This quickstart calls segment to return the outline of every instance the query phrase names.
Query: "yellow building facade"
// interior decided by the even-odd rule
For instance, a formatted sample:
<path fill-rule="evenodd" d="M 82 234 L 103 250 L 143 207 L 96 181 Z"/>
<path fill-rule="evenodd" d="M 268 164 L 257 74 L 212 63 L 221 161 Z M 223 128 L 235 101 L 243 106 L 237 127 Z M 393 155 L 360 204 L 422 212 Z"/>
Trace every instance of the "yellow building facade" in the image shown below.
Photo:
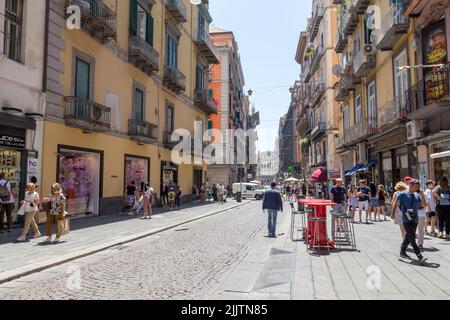
<path fill-rule="evenodd" d="M 194 183 L 199 188 L 205 179 L 207 167 L 200 156 L 189 155 L 190 164 L 172 164 L 171 151 L 177 142 L 171 141 L 171 132 L 181 128 L 193 133 L 196 120 L 207 126 L 207 116 L 215 112 L 211 94 L 207 89 L 209 64 L 216 63 L 215 53 L 208 36 L 210 19 L 207 1 L 196 7 L 187 0 L 143 0 L 117 1 L 113 0 L 63 1 L 52 0 L 49 4 L 47 34 L 48 41 L 44 92 L 47 98 L 43 139 L 42 170 L 42 194 L 48 194 L 52 183 L 60 181 L 69 199 L 68 212 L 72 214 L 106 214 L 122 212 L 126 193 L 126 187 L 134 181 L 138 189 L 142 183 L 150 183 L 159 197 L 166 184 L 179 184 L 185 193 L 190 195 Z M 80 7 L 81 19 L 81 29 L 68 29 L 66 19 L 72 15 L 66 13 L 69 4 L 75 6 L 73 13 Z"/>

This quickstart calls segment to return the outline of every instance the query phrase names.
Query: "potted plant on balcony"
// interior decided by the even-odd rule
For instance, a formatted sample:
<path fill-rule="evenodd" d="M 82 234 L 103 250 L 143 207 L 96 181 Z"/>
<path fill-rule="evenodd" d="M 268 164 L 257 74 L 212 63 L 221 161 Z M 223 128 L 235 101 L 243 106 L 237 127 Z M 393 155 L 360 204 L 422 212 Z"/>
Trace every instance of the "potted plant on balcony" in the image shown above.
<path fill-rule="evenodd" d="M 314 45 L 311 45 L 307 50 L 305 54 L 305 56 L 309 59 L 311 59 L 314 54 L 315 50 L 315 49 Z"/>

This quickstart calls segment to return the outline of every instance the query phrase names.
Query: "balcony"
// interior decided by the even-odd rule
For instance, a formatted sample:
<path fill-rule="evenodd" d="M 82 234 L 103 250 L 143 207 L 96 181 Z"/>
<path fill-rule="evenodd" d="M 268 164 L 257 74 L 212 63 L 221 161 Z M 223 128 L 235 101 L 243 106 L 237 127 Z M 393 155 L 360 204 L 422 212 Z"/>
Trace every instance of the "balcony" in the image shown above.
<path fill-rule="evenodd" d="M 156 130 L 158 126 L 152 123 L 150 123 L 140 119 L 130 119 L 128 123 L 128 132 L 130 139 L 139 143 L 148 144 L 152 144 L 157 142 Z"/>
<path fill-rule="evenodd" d="M 407 33 L 409 26 L 409 18 L 404 16 L 403 13 L 404 9 L 403 5 L 397 4 L 392 4 L 389 10 L 382 20 L 380 35 L 377 36 L 378 43 L 376 48 L 383 51 L 391 51 L 401 36 Z"/>
<path fill-rule="evenodd" d="M 163 84 L 168 88 L 174 92 L 178 94 L 181 91 L 185 91 L 186 87 L 186 78 L 176 67 L 172 66 L 168 66 L 166 65 L 164 69 L 164 71 Z"/>
<path fill-rule="evenodd" d="M 314 140 L 318 139 L 325 135 L 326 131 L 326 123 L 321 121 L 318 121 L 311 132 L 311 139 Z"/>
<path fill-rule="evenodd" d="M 310 75 L 310 77 L 315 73 L 320 66 L 321 65 L 320 63 L 324 55 L 325 51 L 323 46 L 322 45 L 318 45 L 316 49 L 311 60 Z"/>
<path fill-rule="evenodd" d="M 324 16 L 325 11 L 324 7 L 323 0 L 316 0 L 311 24 L 310 35 L 310 42 L 313 42 L 318 33 L 320 25 L 321 22 Z"/>
<path fill-rule="evenodd" d="M 369 137 L 378 133 L 377 118 L 371 117 L 360 120 L 361 121 L 345 131 L 345 143 L 348 144 L 353 145 L 363 141 Z"/>
<path fill-rule="evenodd" d="M 372 70 L 376 67 L 376 54 L 366 54 L 363 48 L 358 53 L 354 58 L 353 62 L 354 70 L 354 74 L 356 78 L 366 77 L 370 72 Z"/>
<path fill-rule="evenodd" d="M 354 8 L 350 3 L 346 9 L 342 9 L 344 10 L 341 16 L 343 23 L 344 28 L 343 31 L 345 35 L 350 36 L 353 34 L 357 27 L 358 23 L 358 16 L 354 10 Z"/>
<path fill-rule="evenodd" d="M 314 85 L 311 97 L 311 102 L 313 107 L 317 104 L 324 95 L 325 93 L 325 84 L 321 83 Z"/>
<path fill-rule="evenodd" d="M 67 6 L 75 5 L 79 7 L 81 11 L 81 28 L 103 43 L 105 43 L 117 37 L 117 14 L 100 0 L 67 0 Z"/>
<path fill-rule="evenodd" d="M 450 72 L 448 64 L 444 69 L 428 74 L 425 79 L 421 80 L 406 92 L 406 100 L 407 118 L 411 120 L 420 120 L 431 119 L 435 117 L 439 117 L 442 113 L 442 112 L 450 110 L 450 81 L 449 76 Z"/>
<path fill-rule="evenodd" d="M 311 67 L 310 61 L 306 61 L 303 66 L 302 69 L 302 80 L 303 78 L 304 82 L 308 82 L 310 78 L 311 74 L 310 73 L 310 65 Z"/>
<path fill-rule="evenodd" d="M 201 109 L 204 113 L 208 115 L 215 114 L 218 112 L 217 107 L 213 99 L 212 92 L 209 90 L 196 90 L 194 103 L 197 108 Z"/>
<path fill-rule="evenodd" d="M 381 132 L 383 127 L 384 128 L 393 124 L 397 123 L 397 121 L 401 119 L 406 118 L 407 113 L 406 98 L 405 96 L 401 97 L 396 97 L 391 101 L 381 107 L 380 113 L 379 126 Z"/>
<path fill-rule="evenodd" d="M 182 23 L 187 22 L 187 8 L 184 4 L 182 0 L 164 0 L 165 5 L 167 9 L 178 23 Z"/>
<path fill-rule="evenodd" d="M 150 76 L 159 71 L 160 65 L 160 55 L 150 44 L 140 37 L 136 36 L 129 36 L 129 50 L 128 57 L 129 55 L 129 60 L 134 66 Z"/>
<path fill-rule="evenodd" d="M 88 132 L 106 132 L 111 130 L 111 109 L 103 105 L 78 97 L 64 97 L 65 105 L 65 113 L 64 117 L 66 125 L 81 129 Z"/>
<path fill-rule="evenodd" d="M 336 53 L 342 53 L 345 49 L 347 45 L 348 41 L 348 36 L 345 34 L 340 30 L 339 29 L 337 33 L 336 33 L 334 49 Z"/>
<path fill-rule="evenodd" d="M 342 79 L 336 84 L 335 89 L 335 101 L 340 102 L 344 102 L 350 94 L 350 91 L 347 89 L 346 88 L 344 83 L 344 79 Z"/>
<path fill-rule="evenodd" d="M 165 131 L 164 130 L 163 137 L 163 142 L 164 148 L 171 150 L 179 143 L 179 137 L 171 132 Z M 172 141 L 172 135 L 174 135 L 174 138 L 178 138 L 178 140 L 174 141 Z"/>
<path fill-rule="evenodd" d="M 194 40 L 202 56 L 204 56 L 209 63 L 212 64 L 219 64 L 219 61 L 216 55 L 216 50 L 214 46 L 213 42 L 207 30 L 200 30 L 195 33 L 195 38 Z"/>
<path fill-rule="evenodd" d="M 338 5 L 343 4 L 344 0 L 333 0 L 333 4 L 336 5 Z"/>
<path fill-rule="evenodd" d="M 306 135 L 310 133 L 311 133 L 314 128 L 314 124 L 312 120 L 310 119 L 308 119 L 306 128 L 305 129 L 305 133 Z"/>
<path fill-rule="evenodd" d="M 353 1 L 354 5 L 354 9 L 357 14 L 363 15 L 367 13 L 367 10 L 370 4 L 370 1 L 372 0 L 355 0 Z"/>

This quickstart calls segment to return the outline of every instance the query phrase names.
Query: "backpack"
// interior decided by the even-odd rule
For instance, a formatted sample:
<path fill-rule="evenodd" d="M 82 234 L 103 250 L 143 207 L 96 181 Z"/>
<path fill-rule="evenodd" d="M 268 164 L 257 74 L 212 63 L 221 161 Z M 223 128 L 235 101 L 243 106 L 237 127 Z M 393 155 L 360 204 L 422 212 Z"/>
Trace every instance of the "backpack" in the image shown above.
<path fill-rule="evenodd" d="M 6 183 L 2 184 L 0 184 L 0 200 L 5 202 L 10 200 L 11 196 L 11 192 L 8 190 L 7 186 L 9 182 L 10 181 L 6 181 Z"/>

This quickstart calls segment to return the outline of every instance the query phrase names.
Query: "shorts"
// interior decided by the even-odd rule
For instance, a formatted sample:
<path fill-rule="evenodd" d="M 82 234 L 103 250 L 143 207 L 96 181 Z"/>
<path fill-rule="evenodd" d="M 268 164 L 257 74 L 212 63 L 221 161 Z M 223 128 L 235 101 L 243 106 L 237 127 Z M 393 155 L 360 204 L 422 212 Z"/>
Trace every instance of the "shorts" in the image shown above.
<path fill-rule="evenodd" d="M 371 198 L 369 201 L 369 205 L 373 208 L 377 208 L 379 206 L 378 199 L 374 198 Z"/>
<path fill-rule="evenodd" d="M 386 207 L 386 204 L 384 200 L 378 200 L 378 207 Z"/>
<path fill-rule="evenodd" d="M 427 217 L 429 218 L 436 217 L 436 212 L 432 211 L 434 212 L 427 212 Z"/>
<path fill-rule="evenodd" d="M 359 209 L 360 211 L 364 210 L 368 210 L 369 205 L 369 201 L 359 201 Z"/>

